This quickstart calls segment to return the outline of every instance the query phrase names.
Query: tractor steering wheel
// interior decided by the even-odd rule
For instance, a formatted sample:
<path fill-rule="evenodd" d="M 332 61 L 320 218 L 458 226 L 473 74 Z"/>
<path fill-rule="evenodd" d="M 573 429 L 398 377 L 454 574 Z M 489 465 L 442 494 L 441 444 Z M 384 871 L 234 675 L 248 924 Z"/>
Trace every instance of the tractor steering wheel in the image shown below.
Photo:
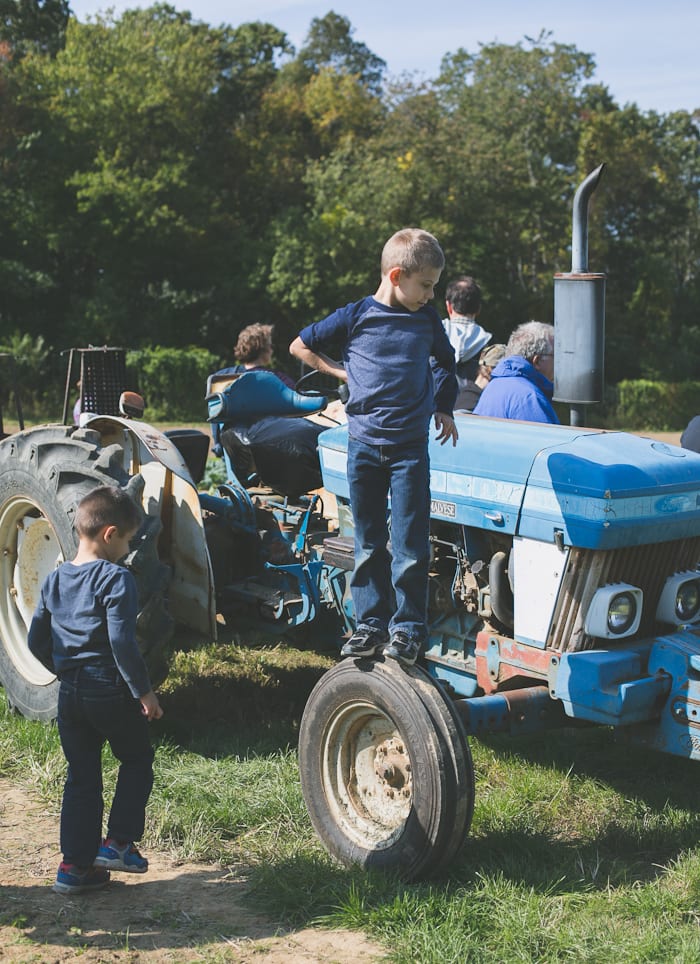
<path fill-rule="evenodd" d="M 330 376 L 325 375 L 314 369 L 313 369 L 301 377 L 295 384 L 295 391 L 300 394 L 306 397 L 325 397 L 336 398 L 345 403 L 348 397 L 347 383 L 342 382 L 337 386 L 333 387 L 313 388 L 315 387 L 305 388 L 306 384 L 313 381 L 314 377 L 321 377 L 327 378 Z"/>

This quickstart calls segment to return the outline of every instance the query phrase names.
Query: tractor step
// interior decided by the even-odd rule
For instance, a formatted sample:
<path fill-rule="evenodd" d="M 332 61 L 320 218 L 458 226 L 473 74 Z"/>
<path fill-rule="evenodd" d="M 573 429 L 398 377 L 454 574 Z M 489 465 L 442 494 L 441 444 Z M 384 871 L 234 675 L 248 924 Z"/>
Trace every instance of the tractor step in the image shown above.
<path fill-rule="evenodd" d="M 268 616 L 275 619 L 281 619 L 289 607 L 300 606 L 303 600 L 299 593 L 277 589 L 251 581 L 241 582 L 224 587 L 223 594 L 227 603 L 238 602 L 256 606 Z"/>
<path fill-rule="evenodd" d="M 323 562 L 347 571 L 352 571 L 354 568 L 354 539 L 340 536 L 331 536 L 323 540 L 322 550 Z"/>

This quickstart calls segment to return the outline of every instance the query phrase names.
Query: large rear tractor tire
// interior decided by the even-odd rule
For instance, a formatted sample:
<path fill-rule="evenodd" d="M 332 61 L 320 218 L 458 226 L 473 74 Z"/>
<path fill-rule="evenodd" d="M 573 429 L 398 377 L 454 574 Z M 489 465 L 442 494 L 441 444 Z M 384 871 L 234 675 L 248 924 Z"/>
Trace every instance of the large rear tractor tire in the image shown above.
<path fill-rule="evenodd" d="M 468 832 L 473 811 L 474 789 L 473 765 L 462 726 L 442 689 L 419 667 L 404 669 L 393 661 L 347 659 L 332 669 L 318 682 L 305 707 L 299 735 L 299 754 L 302 791 L 313 824 L 326 849 L 342 863 L 397 872 L 406 880 L 416 880 L 438 872 L 456 855 Z"/>
<path fill-rule="evenodd" d="M 91 490 L 103 484 L 126 486 L 136 495 L 140 477 L 130 479 L 123 467 L 121 449 L 116 444 L 101 448 L 100 434 L 92 430 L 50 425 L 22 432 L 0 443 L 0 678 L 10 706 L 27 718 L 48 721 L 56 716 L 58 680 L 30 654 L 27 644 L 28 629 L 44 579 L 60 562 L 73 557 L 78 546 L 72 523 L 78 502 Z M 168 569 L 158 562 L 154 547 L 153 520 L 148 519 L 136 537 L 138 546 L 128 559 L 139 583 L 139 639 L 142 649 L 158 655 L 151 663 L 162 682 L 162 646 L 172 631 L 172 621 L 162 615 L 162 596 Z"/>

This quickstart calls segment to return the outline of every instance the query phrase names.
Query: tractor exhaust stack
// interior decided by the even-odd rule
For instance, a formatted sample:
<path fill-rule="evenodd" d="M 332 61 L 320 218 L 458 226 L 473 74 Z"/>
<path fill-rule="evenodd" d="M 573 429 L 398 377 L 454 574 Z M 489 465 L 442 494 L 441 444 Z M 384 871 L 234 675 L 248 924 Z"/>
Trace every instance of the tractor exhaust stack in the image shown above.
<path fill-rule="evenodd" d="M 605 274 L 588 272 L 588 208 L 591 197 L 599 182 L 605 167 L 602 163 L 578 186 L 573 203 L 572 250 L 572 265 L 570 273 L 557 273 L 554 278 L 555 370 L 554 400 L 570 403 L 570 424 L 576 426 L 583 425 L 582 406 L 602 401 L 603 395 L 604 356 Z"/>

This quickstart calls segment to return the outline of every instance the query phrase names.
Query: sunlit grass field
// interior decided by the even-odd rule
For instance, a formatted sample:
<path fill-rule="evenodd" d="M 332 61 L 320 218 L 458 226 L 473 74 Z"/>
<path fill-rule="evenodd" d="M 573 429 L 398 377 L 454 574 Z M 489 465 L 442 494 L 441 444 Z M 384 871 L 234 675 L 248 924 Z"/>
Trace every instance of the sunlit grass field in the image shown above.
<path fill-rule="evenodd" d="M 214 645 L 175 652 L 172 672 L 161 693 L 166 715 L 153 729 L 157 745 L 155 789 L 149 806 L 146 844 L 185 858 L 251 867 L 251 898 L 272 916 L 294 924 L 330 924 L 361 929 L 385 945 L 390 960 L 401 962 L 700 962 L 700 817 L 698 805 L 700 771 L 695 763 L 618 746 L 609 728 L 552 731 L 528 738 L 496 737 L 470 741 L 476 768 L 477 797 L 472 833 L 444 877 L 410 886 L 390 877 L 339 868 L 330 861 L 315 837 L 304 808 L 298 778 L 296 748 L 299 718 L 309 691 L 335 657 L 300 648 L 284 637 L 239 628 Z M 35 787 L 54 811 L 59 809 L 64 766 L 55 728 L 12 716 L 0 696 L 0 771 Z M 107 784 L 114 780 L 115 765 L 106 751 Z"/>

